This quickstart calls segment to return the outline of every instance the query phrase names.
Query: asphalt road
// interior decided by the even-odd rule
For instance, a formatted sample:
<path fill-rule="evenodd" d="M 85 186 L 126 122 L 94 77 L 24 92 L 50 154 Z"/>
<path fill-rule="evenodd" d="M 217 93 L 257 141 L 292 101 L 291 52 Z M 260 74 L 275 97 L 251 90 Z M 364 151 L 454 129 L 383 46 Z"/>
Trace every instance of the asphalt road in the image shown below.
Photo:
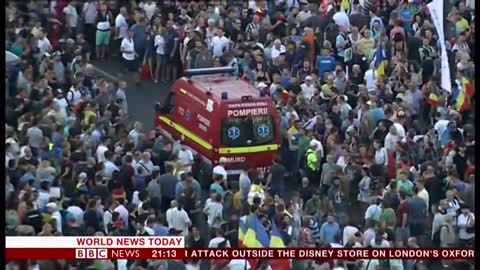
<path fill-rule="evenodd" d="M 138 75 L 131 73 L 123 73 L 123 66 L 119 59 L 111 57 L 107 62 L 101 62 L 93 61 L 93 64 L 96 68 L 99 74 L 113 80 L 125 80 L 127 83 L 127 93 L 128 113 L 131 120 L 142 122 L 146 131 L 153 128 L 154 104 L 159 101 L 163 101 L 168 93 L 170 85 L 165 83 L 155 83 L 152 81 L 142 81 L 140 85 L 135 84 Z"/>

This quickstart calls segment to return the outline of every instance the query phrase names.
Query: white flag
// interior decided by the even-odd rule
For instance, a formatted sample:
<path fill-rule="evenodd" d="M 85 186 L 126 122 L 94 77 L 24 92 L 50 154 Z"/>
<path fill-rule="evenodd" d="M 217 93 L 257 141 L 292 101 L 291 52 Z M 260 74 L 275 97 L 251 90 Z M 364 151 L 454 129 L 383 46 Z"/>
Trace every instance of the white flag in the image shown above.
<path fill-rule="evenodd" d="M 450 71 L 446 49 L 444 33 L 443 25 L 444 13 L 443 15 L 444 4 L 443 0 L 433 0 L 431 3 L 427 4 L 430 13 L 435 27 L 441 44 L 441 88 L 451 93 L 451 82 Z"/>

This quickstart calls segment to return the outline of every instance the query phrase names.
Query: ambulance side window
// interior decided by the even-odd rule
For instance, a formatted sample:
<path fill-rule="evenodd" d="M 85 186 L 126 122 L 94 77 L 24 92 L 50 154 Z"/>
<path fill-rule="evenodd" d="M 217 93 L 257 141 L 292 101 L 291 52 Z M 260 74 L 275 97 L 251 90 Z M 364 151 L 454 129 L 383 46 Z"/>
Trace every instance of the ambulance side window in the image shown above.
<path fill-rule="evenodd" d="M 174 92 L 170 92 L 167 97 L 164 109 L 166 113 L 172 113 L 175 105 L 176 95 Z"/>

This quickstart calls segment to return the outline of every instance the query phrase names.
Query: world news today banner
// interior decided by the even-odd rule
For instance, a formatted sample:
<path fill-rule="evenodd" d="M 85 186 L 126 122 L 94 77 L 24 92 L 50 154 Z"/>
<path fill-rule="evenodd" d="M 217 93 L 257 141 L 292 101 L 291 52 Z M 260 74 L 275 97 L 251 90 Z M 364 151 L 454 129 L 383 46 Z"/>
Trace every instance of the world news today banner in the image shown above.
<path fill-rule="evenodd" d="M 468 248 L 432 248 L 406 249 L 390 248 L 386 249 L 364 248 L 337 248 L 331 249 L 309 248 L 254 249 L 250 248 L 196 249 L 185 248 L 185 237 L 6 237 L 6 260 L 24 260 L 29 259 L 40 260 L 63 259 L 71 260 L 114 259 L 145 260 L 150 259 L 155 260 L 208 259 L 212 260 L 239 259 L 265 259 L 269 260 L 282 259 L 301 259 L 306 260 L 339 259 L 353 260 L 358 259 L 403 259 L 434 260 L 438 259 L 447 260 L 474 260 L 474 249 Z"/>

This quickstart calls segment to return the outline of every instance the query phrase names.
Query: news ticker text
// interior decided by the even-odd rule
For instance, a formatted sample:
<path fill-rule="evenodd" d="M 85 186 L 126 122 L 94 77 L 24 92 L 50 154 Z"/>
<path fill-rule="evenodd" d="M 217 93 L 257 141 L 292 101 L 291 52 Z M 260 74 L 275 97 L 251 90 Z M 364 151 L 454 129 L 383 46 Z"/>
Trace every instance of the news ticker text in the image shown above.
<path fill-rule="evenodd" d="M 347 260 L 376 258 L 379 259 L 416 259 L 427 260 L 444 259 L 451 260 L 455 259 L 474 260 L 474 249 L 447 248 L 423 249 L 404 248 L 400 249 L 394 248 L 337 248 L 331 249 L 309 248 L 250 249 L 242 248 L 209 249 L 171 248 L 173 249 L 155 248 L 46 248 L 42 249 L 34 248 L 6 248 L 6 259 L 9 260 L 35 259 L 39 260 L 46 259 L 67 259 L 71 260 L 96 259 L 138 259 L 142 260 L 153 259 L 241 259 L 297 259 L 308 260 L 331 259 L 343 259 Z"/>

